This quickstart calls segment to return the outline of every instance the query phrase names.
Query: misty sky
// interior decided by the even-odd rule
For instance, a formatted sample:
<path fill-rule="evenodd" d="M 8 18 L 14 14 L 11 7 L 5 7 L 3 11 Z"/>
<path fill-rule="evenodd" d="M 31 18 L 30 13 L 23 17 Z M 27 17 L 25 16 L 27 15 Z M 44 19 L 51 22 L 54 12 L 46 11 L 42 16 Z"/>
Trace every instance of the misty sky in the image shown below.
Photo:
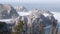
<path fill-rule="evenodd" d="M 39 4 L 43 3 L 48 4 L 60 4 L 60 0 L 0 0 L 0 3 L 4 2 L 2 3 L 6 2 L 10 2 L 8 3 L 14 2 L 19 3 L 17 2 L 22 3 L 34 3 L 32 4 L 37 3 L 38 4 L 39 2 Z"/>
<path fill-rule="evenodd" d="M 60 0 L 0 0 L 0 5 L 1 3 L 4 3 L 4 4 L 11 4 L 12 5 L 14 4 L 14 7 L 15 5 L 20 5 L 20 4 L 23 4 L 23 6 L 27 6 L 28 5 L 31 8 L 31 5 L 33 7 L 35 6 L 35 7 L 38 7 L 38 8 L 40 7 L 41 8 L 42 7 L 42 8 L 47 8 L 48 9 L 48 8 L 57 9 L 60 10 Z M 27 4 L 27 5 L 26 5 Z M 29 4 L 29 5 L 28 4 Z"/>

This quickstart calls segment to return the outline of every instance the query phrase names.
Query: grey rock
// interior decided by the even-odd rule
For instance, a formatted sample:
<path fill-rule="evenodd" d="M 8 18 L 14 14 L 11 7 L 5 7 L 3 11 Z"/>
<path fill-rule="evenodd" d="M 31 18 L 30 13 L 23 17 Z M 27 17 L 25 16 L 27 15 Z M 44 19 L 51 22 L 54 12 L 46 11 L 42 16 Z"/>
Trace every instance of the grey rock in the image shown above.
<path fill-rule="evenodd" d="M 0 19 L 6 19 L 15 18 L 19 16 L 14 8 L 10 5 L 6 4 L 7 5 L 3 4 L 0 4 Z"/>
<path fill-rule="evenodd" d="M 21 12 L 27 12 L 28 10 L 23 6 L 17 6 L 16 8 L 15 6 L 16 11 Z"/>
<path fill-rule="evenodd" d="M 44 27 L 46 27 L 48 26 L 51 25 L 52 22 L 51 22 L 52 20 L 56 21 L 56 19 L 54 18 L 54 16 L 52 15 L 53 14 L 47 11 L 35 10 L 31 12 L 31 14 L 28 16 L 28 24 L 30 24 L 30 25 L 28 25 L 29 28 L 28 28 L 28 32 L 30 32 L 30 33 L 34 34 L 34 33 L 37 34 L 37 33 L 40 34 L 40 31 L 39 31 L 41 27 L 40 26 L 41 25 L 41 22 L 44 25 Z M 44 13 L 49 14 L 48 16 L 45 17 L 44 15 L 43 15 Z M 40 27 L 40 28 L 39 27 Z"/>

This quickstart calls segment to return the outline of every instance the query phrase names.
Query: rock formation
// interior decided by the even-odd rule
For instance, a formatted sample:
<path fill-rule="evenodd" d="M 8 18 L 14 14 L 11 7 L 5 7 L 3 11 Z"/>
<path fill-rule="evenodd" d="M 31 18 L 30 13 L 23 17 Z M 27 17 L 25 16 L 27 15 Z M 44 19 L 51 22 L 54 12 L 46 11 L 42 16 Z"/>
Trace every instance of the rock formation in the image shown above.
<path fill-rule="evenodd" d="M 0 4 L 0 19 L 6 19 L 15 18 L 19 16 L 16 11 L 12 6 L 7 4 L 8 5 L 4 4 Z"/>
<path fill-rule="evenodd" d="M 49 12 L 48 11 L 46 12 L 46 11 L 37 10 L 38 9 L 31 11 L 31 13 L 27 16 L 28 22 L 27 23 L 28 30 L 27 31 L 28 33 L 31 33 L 31 34 L 37 34 L 37 33 L 39 34 L 43 32 L 40 32 L 40 29 L 42 31 L 41 28 L 46 27 L 53 24 L 52 23 L 51 20 L 53 20 L 56 21 L 56 19 L 53 17 L 53 14 Z M 47 16 L 45 16 L 46 14 L 49 14 Z M 41 25 L 42 23 L 43 25 Z M 44 26 L 42 27 L 42 26 Z M 44 15 L 45 14 L 45 15 Z"/>
<path fill-rule="evenodd" d="M 27 12 L 27 9 L 23 6 L 18 6 L 14 8 L 17 10 L 15 11 L 22 12 Z"/>

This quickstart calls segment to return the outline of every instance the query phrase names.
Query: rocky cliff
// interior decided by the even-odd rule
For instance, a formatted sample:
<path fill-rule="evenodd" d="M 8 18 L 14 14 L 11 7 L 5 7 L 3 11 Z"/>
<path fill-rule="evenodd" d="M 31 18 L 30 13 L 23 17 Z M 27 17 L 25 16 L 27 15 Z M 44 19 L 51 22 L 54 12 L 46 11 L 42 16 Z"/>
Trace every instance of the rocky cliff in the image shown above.
<path fill-rule="evenodd" d="M 6 19 L 15 18 L 19 16 L 16 11 L 11 5 L 5 4 L 0 4 L 0 19 Z"/>
<path fill-rule="evenodd" d="M 27 22 L 28 26 L 28 32 L 32 33 L 33 34 L 37 34 L 38 33 L 39 34 L 43 32 L 44 34 L 44 31 L 45 27 L 50 26 L 48 25 L 52 25 L 53 21 L 55 22 L 55 26 L 57 22 L 53 15 L 50 11 L 44 10 L 40 10 L 36 9 L 32 11 L 31 11 L 30 15 L 28 17 L 28 24 Z M 40 32 L 41 30 L 42 32 Z M 48 27 L 48 28 L 49 28 L 50 27 Z"/>

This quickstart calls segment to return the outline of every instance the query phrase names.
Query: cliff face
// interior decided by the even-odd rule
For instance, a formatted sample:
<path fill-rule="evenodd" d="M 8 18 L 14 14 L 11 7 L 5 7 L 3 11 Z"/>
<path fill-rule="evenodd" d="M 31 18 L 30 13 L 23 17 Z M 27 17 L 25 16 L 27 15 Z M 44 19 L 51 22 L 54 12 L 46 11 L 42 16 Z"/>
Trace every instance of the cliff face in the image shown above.
<path fill-rule="evenodd" d="M 0 4 L 0 19 L 6 19 L 15 18 L 19 16 L 14 8 L 10 5 Z"/>
<path fill-rule="evenodd" d="M 30 12 L 28 15 L 23 15 L 23 16 L 20 16 L 20 20 L 22 20 L 23 19 L 23 22 L 24 22 L 24 30 L 26 30 L 27 29 L 27 31 L 26 31 L 27 33 L 29 32 L 30 33 L 34 34 L 34 33 L 36 34 L 39 33 L 40 34 L 40 29 L 41 29 L 41 26 L 46 27 L 52 25 L 52 21 L 56 21 L 56 19 L 54 18 L 53 14 L 50 11 L 47 11 L 47 10 L 38 10 L 38 9 L 36 9 Z M 24 17 L 24 18 L 21 17 Z M 23 13 L 21 15 L 23 14 Z M 22 19 L 21 18 L 22 18 Z M 26 19 L 25 19 L 26 18 Z M 27 22 L 26 22 L 27 21 Z"/>
<path fill-rule="evenodd" d="M 44 26 L 51 25 L 51 20 L 50 22 L 51 19 L 55 20 L 55 18 L 54 18 L 52 13 L 50 14 L 51 13 L 47 11 L 46 13 L 46 11 L 38 10 L 35 10 L 31 11 L 31 13 L 28 17 L 28 23 L 40 23 L 41 19 L 43 21 L 44 25 Z M 48 15 L 47 16 L 47 14 L 48 14 Z"/>
<path fill-rule="evenodd" d="M 44 30 L 45 28 L 44 27 L 47 27 L 47 26 L 52 25 L 52 21 L 55 21 L 57 23 L 55 18 L 54 18 L 53 14 L 51 12 L 48 12 L 48 11 L 43 11 L 43 10 L 33 10 L 30 15 L 28 16 L 28 24 L 30 24 L 30 25 L 28 25 L 28 32 L 31 32 L 32 34 L 34 34 L 34 33 L 36 34 L 39 33 L 39 34 L 42 33 L 42 32 L 39 31 L 43 31 L 44 34 Z M 44 15 L 44 14 L 46 14 Z M 49 27 L 48 28 L 49 28 Z"/>
<path fill-rule="evenodd" d="M 41 21 L 43 21 L 44 26 L 48 26 L 48 25 L 51 25 L 51 21 L 53 21 L 54 20 L 55 21 L 56 19 L 54 18 L 53 14 L 50 11 L 47 11 L 47 10 L 38 10 L 38 9 L 36 9 L 32 11 L 28 15 L 26 15 L 26 19 L 25 20 L 27 20 L 27 24 L 29 28 L 31 26 L 32 27 L 34 25 L 35 26 L 36 24 L 39 24 Z M 24 16 L 20 16 L 20 21 L 22 17 L 24 17 L 25 15 Z M 21 14 L 22 15 L 23 13 Z M 35 24 L 35 25 L 34 24 Z"/>

